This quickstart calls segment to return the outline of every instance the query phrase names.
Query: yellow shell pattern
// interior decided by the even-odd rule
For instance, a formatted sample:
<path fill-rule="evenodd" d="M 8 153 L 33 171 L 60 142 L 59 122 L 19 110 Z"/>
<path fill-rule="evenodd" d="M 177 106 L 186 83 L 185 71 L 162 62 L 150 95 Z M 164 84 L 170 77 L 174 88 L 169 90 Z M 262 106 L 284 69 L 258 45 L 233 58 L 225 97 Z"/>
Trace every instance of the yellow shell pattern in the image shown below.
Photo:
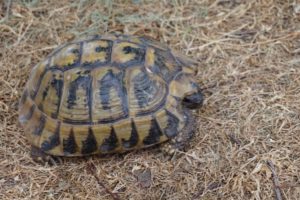
<path fill-rule="evenodd" d="M 63 156 L 77 156 L 93 154 L 102 154 L 127 151 L 133 149 L 148 147 L 165 141 L 174 136 L 185 127 L 187 119 L 182 110 L 181 101 L 186 94 L 193 92 L 193 79 L 196 69 L 192 61 L 184 56 L 175 53 L 165 46 L 155 41 L 146 38 L 122 35 L 111 35 L 101 36 L 97 35 L 74 41 L 58 48 L 43 61 L 34 67 L 21 99 L 19 109 L 19 120 L 24 125 L 26 136 L 33 146 L 38 147 L 47 154 Z"/>

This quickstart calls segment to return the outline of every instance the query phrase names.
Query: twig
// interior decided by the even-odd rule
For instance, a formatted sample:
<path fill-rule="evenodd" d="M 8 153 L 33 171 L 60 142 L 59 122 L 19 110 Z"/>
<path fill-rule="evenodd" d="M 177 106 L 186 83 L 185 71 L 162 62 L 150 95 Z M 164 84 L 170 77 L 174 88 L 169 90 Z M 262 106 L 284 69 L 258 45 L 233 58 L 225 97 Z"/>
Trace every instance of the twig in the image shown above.
<path fill-rule="evenodd" d="M 6 21 L 9 17 L 12 3 L 12 0 L 7 0 L 7 1 L 6 5 L 7 3 L 6 8 L 6 13 L 5 17 L 1 20 L 0 19 L 0 23 L 2 23 Z"/>
<path fill-rule="evenodd" d="M 228 134 L 228 136 L 231 142 L 237 144 L 239 148 L 241 145 L 241 141 L 237 138 L 233 135 L 235 134 Z"/>
<path fill-rule="evenodd" d="M 193 200 L 198 199 L 203 195 L 205 191 L 213 191 L 221 187 L 222 187 L 223 183 L 221 182 L 213 182 L 209 184 L 206 189 L 204 188 L 200 188 L 199 192 L 195 194 L 192 198 Z"/>
<path fill-rule="evenodd" d="M 118 194 L 112 192 L 101 182 L 96 173 L 96 168 L 94 164 L 92 163 L 88 163 L 88 164 L 87 168 L 91 175 L 93 175 L 97 181 L 100 186 L 104 188 L 107 193 L 111 195 L 111 197 L 115 200 L 120 200 L 120 196 L 119 198 Z"/>
<path fill-rule="evenodd" d="M 274 164 L 270 161 L 268 159 L 267 164 L 270 169 L 272 173 L 273 182 L 274 186 L 275 196 L 276 194 L 275 199 L 278 200 L 282 200 L 281 192 L 280 187 L 280 186 L 277 174 L 276 175 Z"/>

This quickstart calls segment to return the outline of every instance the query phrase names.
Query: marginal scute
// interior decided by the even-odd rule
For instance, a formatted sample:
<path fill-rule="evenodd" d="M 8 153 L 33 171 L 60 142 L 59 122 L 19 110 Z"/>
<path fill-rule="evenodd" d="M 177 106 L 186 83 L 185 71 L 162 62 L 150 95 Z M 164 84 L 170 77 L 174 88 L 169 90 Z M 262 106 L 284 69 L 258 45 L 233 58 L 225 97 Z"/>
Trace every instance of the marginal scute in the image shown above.
<path fill-rule="evenodd" d="M 100 147 L 100 151 L 105 153 L 110 152 L 116 148 L 117 148 L 118 144 L 118 139 L 116 135 L 116 133 L 113 127 L 111 127 L 111 132 L 109 137 L 103 140 L 105 141 L 103 142 Z"/>
<path fill-rule="evenodd" d="M 168 49 L 168 46 L 165 44 L 161 42 L 159 42 L 153 38 L 145 36 L 141 36 L 143 37 L 140 37 L 140 41 L 145 42 L 143 43 L 153 48 L 158 49 L 165 51 L 169 50 Z"/>
<path fill-rule="evenodd" d="M 35 99 L 35 95 L 36 96 L 40 86 L 43 80 L 44 76 L 44 74 L 48 71 L 46 70 L 48 65 L 49 60 L 47 58 L 46 60 L 36 65 L 32 70 L 31 74 L 27 83 L 27 86 L 29 94 L 32 99 Z"/>
<path fill-rule="evenodd" d="M 88 134 L 86 139 L 83 141 L 82 142 L 82 148 L 81 153 L 84 154 L 89 154 L 96 151 L 97 149 L 97 142 L 93 132 L 92 128 L 89 128 L 88 130 Z"/>
<path fill-rule="evenodd" d="M 157 118 L 153 118 L 151 121 L 151 126 L 149 130 L 148 136 L 145 139 L 144 137 L 143 143 L 146 145 L 151 145 L 159 142 L 160 141 L 160 137 L 164 134 L 163 133 L 156 119 Z"/>
<path fill-rule="evenodd" d="M 22 116 L 20 119 L 21 123 L 25 123 L 29 121 L 32 117 L 36 108 L 36 105 L 34 104 L 32 105 L 31 105 L 27 113 L 23 115 Z"/>
<path fill-rule="evenodd" d="M 180 120 L 173 114 L 170 111 L 166 110 L 165 110 L 167 117 L 167 125 L 164 129 L 164 132 L 167 137 L 171 138 L 175 136 L 178 130 L 178 128 Z"/>
<path fill-rule="evenodd" d="M 53 133 L 54 134 L 50 134 L 52 135 L 50 136 L 45 140 L 41 143 L 41 149 L 46 152 L 53 149 L 55 147 L 59 145 L 60 143 L 60 124 L 62 123 L 58 122 L 56 125 L 56 127 Z"/>
<path fill-rule="evenodd" d="M 73 129 L 71 127 L 70 133 L 67 139 L 63 139 L 63 152 L 66 154 L 72 154 L 76 153 L 76 152 L 78 148 L 78 146 L 77 146 L 75 138 Z"/>
<path fill-rule="evenodd" d="M 184 66 L 183 69 L 184 73 L 193 74 L 191 75 L 196 75 L 198 70 L 197 65 L 197 64 L 196 60 L 190 58 L 185 55 L 182 54 L 176 51 L 172 50 L 172 54 L 175 60 L 179 65 Z"/>
<path fill-rule="evenodd" d="M 26 116 L 28 115 L 28 109 L 32 107 L 30 106 L 29 105 L 29 93 L 27 89 L 25 89 L 21 97 L 19 104 L 19 108 L 18 113 L 19 111 L 19 115 L 18 119 L 19 121 L 22 125 L 26 125 L 28 122 L 28 120 Z"/>
<path fill-rule="evenodd" d="M 169 82 L 176 74 L 182 70 L 182 66 L 180 66 L 178 62 L 175 61 L 173 56 L 169 50 L 166 51 L 158 49 L 155 49 L 155 59 L 153 68 L 159 72 L 158 74 L 167 82 Z"/>
<path fill-rule="evenodd" d="M 126 149 L 131 148 L 137 145 L 139 137 L 135 123 L 133 119 L 131 121 L 131 131 L 130 138 L 128 140 L 122 139 L 122 144 Z"/>
<path fill-rule="evenodd" d="M 45 115 L 41 114 L 41 116 L 40 116 L 38 125 L 36 126 L 33 132 L 34 135 L 40 136 L 42 133 L 44 129 L 46 121 L 46 119 Z"/>

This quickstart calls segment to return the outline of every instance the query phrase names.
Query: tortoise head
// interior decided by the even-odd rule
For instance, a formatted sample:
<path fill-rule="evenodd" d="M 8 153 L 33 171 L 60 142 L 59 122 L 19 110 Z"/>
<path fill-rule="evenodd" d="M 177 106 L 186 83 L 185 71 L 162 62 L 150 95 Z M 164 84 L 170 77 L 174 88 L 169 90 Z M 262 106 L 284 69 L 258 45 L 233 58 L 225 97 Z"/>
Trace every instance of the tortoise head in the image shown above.
<path fill-rule="evenodd" d="M 183 98 L 182 102 L 184 106 L 191 109 L 195 109 L 200 107 L 204 104 L 203 103 L 204 98 L 200 88 L 198 84 L 194 82 L 192 82 L 188 84 L 191 84 L 192 91 L 188 92 L 184 98 Z"/>
<path fill-rule="evenodd" d="M 201 107 L 203 103 L 204 97 L 198 84 L 195 80 L 193 76 L 191 74 L 187 74 L 181 73 L 171 82 L 170 89 L 171 95 L 172 95 L 182 100 L 182 102 L 183 106 L 191 109 L 195 109 Z"/>

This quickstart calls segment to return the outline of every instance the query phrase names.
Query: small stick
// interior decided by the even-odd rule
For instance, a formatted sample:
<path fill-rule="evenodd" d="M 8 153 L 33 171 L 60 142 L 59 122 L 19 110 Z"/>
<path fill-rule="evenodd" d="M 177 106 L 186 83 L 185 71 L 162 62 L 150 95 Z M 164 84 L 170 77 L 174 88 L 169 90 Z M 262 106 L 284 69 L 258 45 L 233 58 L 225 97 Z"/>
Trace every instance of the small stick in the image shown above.
<path fill-rule="evenodd" d="M 119 198 L 118 194 L 114 193 L 111 192 L 100 180 L 96 174 L 96 168 L 94 164 L 92 163 L 88 163 L 88 164 L 87 168 L 91 175 L 92 174 L 94 176 L 100 186 L 104 188 L 107 193 L 111 195 L 111 197 L 115 200 L 120 200 L 120 196 Z"/>
<path fill-rule="evenodd" d="M 233 134 L 229 134 L 228 136 L 232 143 L 234 143 L 238 145 L 239 148 L 241 145 L 241 141 L 234 136 Z"/>
<path fill-rule="evenodd" d="M 275 196 L 276 194 L 275 199 L 278 200 L 282 200 L 281 192 L 280 187 L 279 180 L 277 174 L 276 175 L 274 164 L 270 161 L 268 159 L 267 164 L 270 169 L 272 173 L 273 182 L 274 186 Z"/>
<path fill-rule="evenodd" d="M 222 182 L 213 182 L 209 184 L 206 189 L 205 188 L 201 188 L 198 193 L 197 193 L 191 198 L 194 200 L 199 199 L 199 197 L 203 195 L 205 190 L 212 191 L 221 187 L 223 184 Z"/>
<path fill-rule="evenodd" d="M 12 4 L 12 0 L 7 0 L 7 1 L 6 5 L 7 3 L 6 8 L 6 13 L 5 17 L 1 20 L 0 19 L 0 23 L 5 22 L 9 17 Z"/>

